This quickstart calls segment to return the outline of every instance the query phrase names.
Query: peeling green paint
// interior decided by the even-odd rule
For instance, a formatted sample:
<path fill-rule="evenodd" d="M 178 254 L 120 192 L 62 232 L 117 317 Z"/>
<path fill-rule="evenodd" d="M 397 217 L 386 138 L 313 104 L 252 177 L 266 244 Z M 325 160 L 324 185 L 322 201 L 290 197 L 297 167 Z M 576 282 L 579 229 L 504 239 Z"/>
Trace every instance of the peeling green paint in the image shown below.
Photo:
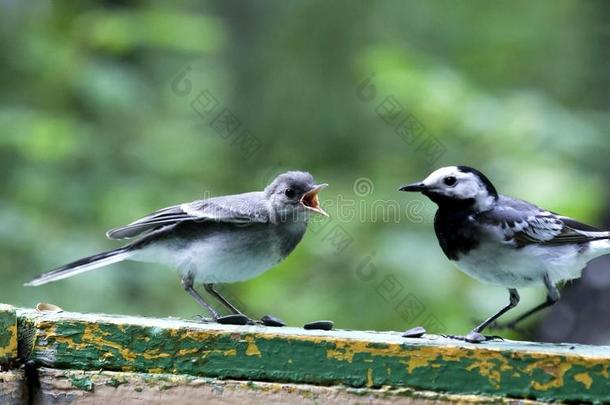
<path fill-rule="evenodd" d="M 325 387 L 311 385 L 253 381 L 221 380 L 212 378 L 170 374 L 152 374 L 124 372 L 59 370 L 42 367 L 37 370 L 46 393 L 52 392 L 56 394 L 58 390 L 80 403 L 77 398 L 87 398 L 89 403 L 95 398 L 101 404 L 109 393 L 103 389 L 112 385 L 111 380 L 128 381 L 120 389 L 123 394 L 128 390 L 145 394 L 127 394 L 131 400 L 146 403 L 163 401 L 166 397 L 163 391 L 174 390 L 173 399 L 185 398 L 184 394 L 188 392 L 188 398 L 196 397 L 202 403 L 231 398 L 235 394 L 241 397 L 242 401 L 248 403 L 247 398 L 255 399 L 255 403 L 279 403 L 283 400 L 287 403 L 299 403 L 304 401 L 308 403 L 363 403 L 374 403 L 395 404 L 404 402 L 408 398 L 418 403 L 420 399 L 426 403 L 451 404 L 500 404 L 513 405 L 518 401 L 494 396 L 468 395 L 454 395 L 429 391 L 418 391 L 408 388 L 385 386 L 379 389 L 365 388 L 353 388 L 340 385 Z M 65 388 L 65 381 L 69 381 L 74 377 L 80 378 L 89 377 L 94 385 L 95 397 L 84 394 L 75 395 Z M 113 404 L 117 399 L 127 397 L 111 394 L 113 399 L 108 402 Z M 518 403 L 534 405 L 533 401 L 519 401 Z M 192 390 L 183 390 L 189 386 Z"/>
<path fill-rule="evenodd" d="M 89 377 L 82 377 L 72 376 L 70 379 L 72 386 L 78 389 L 85 391 L 93 391 L 94 387 L 94 383 L 92 381 Z"/>
<path fill-rule="evenodd" d="M 101 316 L 63 313 L 43 315 L 21 310 L 18 316 L 32 321 L 20 323 L 31 330 L 32 341 L 29 356 L 44 365 L 59 368 L 181 374 L 219 378 L 329 385 L 342 384 L 356 388 L 401 387 L 447 393 L 500 395 L 517 398 L 602 402 L 610 400 L 610 347 L 575 346 L 509 342 L 498 342 L 476 345 L 462 343 L 438 337 L 419 339 L 402 339 L 399 334 L 344 331 L 307 331 L 295 328 L 268 328 L 260 326 L 233 326 L 138 318 Z"/>
<path fill-rule="evenodd" d="M 124 378 L 120 379 L 115 377 L 111 377 L 105 384 L 116 388 L 120 386 L 120 385 L 127 384 L 128 382 L 128 380 Z"/>
<path fill-rule="evenodd" d="M 0 365 L 7 363 L 16 359 L 18 346 L 17 341 L 17 318 L 15 309 L 11 306 L 0 304 Z"/>

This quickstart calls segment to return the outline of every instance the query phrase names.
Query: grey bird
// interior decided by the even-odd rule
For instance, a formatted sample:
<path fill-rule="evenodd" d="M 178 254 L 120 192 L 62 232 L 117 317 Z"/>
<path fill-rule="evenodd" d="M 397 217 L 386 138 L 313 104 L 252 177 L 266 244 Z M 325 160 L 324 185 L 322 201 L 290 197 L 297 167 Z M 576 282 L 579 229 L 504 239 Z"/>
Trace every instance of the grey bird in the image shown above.
<path fill-rule="evenodd" d="M 462 271 L 479 281 L 507 288 L 509 292 L 509 304 L 479 325 L 465 337 L 458 337 L 470 342 L 481 342 L 494 337 L 482 335 L 483 330 L 489 326 L 513 328 L 523 320 L 558 301 L 560 294 L 556 285 L 564 281 L 579 278 L 588 261 L 600 256 L 610 254 L 610 233 L 538 207 L 530 203 L 499 194 L 489 179 L 478 170 L 465 166 L 451 166 L 436 170 L 423 181 L 401 187 L 401 191 L 422 193 L 438 205 L 434 223 L 435 232 L 443 252 Z M 548 292 L 546 301 L 504 325 L 497 323 L 497 319 L 518 304 L 520 299 L 517 288 L 542 285 Z"/>
<path fill-rule="evenodd" d="M 160 263 L 177 269 L 184 289 L 203 307 L 208 311 L 213 321 L 241 324 L 253 322 L 213 288 L 216 283 L 231 283 L 251 279 L 279 263 L 291 253 L 304 236 L 311 213 L 329 216 L 319 205 L 318 193 L 328 185 L 316 184 L 311 174 L 300 171 L 291 171 L 279 175 L 262 191 L 205 199 L 164 208 L 125 226 L 107 231 L 107 237 L 111 239 L 136 239 L 123 247 L 81 259 L 41 275 L 24 285 L 37 286 L 62 279 L 125 260 Z M 194 289 L 194 285 L 201 285 L 233 314 L 223 317 Z"/>

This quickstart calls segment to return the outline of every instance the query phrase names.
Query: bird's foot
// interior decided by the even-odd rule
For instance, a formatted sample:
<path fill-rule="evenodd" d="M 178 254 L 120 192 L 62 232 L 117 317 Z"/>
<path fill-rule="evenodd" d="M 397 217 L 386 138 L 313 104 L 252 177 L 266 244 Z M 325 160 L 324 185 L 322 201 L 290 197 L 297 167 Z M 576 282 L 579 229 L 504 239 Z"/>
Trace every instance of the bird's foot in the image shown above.
<path fill-rule="evenodd" d="M 244 314 L 232 314 L 230 315 L 214 317 L 205 317 L 201 315 L 196 315 L 195 317 L 199 322 L 206 323 L 215 323 L 233 325 L 252 325 L 256 323 Z"/>
<path fill-rule="evenodd" d="M 281 327 L 286 326 L 286 325 L 283 320 L 280 319 L 271 315 L 265 315 L 261 318 L 261 320 L 256 323 L 261 324 L 265 326 L 274 327 Z"/>
<path fill-rule="evenodd" d="M 464 336 L 448 335 L 441 335 L 444 337 L 451 339 L 463 341 L 470 343 L 480 343 L 488 341 L 498 340 L 502 341 L 505 340 L 501 337 L 496 335 L 484 335 L 480 333 L 475 331 L 471 331 L 468 335 Z"/>
<path fill-rule="evenodd" d="M 206 317 L 202 315 L 195 315 L 194 317 L 198 322 L 207 323 L 212 323 L 217 321 L 213 318 Z"/>
<path fill-rule="evenodd" d="M 199 322 L 208 323 L 215 323 L 230 325 L 254 325 L 259 324 L 267 326 L 278 327 L 285 326 L 285 323 L 281 319 L 268 315 L 263 316 L 260 321 L 255 321 L 250 318 L 244 314 L 239 313 L 224 316 L 212 317 L 205 317 L 201 315 L 197 315 L 195 316 Z"/>

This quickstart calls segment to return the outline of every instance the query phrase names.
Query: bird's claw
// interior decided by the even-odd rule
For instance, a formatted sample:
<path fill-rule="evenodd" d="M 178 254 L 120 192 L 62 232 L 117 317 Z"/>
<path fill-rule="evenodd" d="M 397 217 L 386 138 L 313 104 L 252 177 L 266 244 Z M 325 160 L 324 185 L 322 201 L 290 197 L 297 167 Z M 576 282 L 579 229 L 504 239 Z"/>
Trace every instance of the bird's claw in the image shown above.
<path fill-rule="evenodd" d="M 211 318 L 204 317 L 203 315 L 195 315 L 195 317 L 198 322 L 207 323 L 211 323 L 215 322 L 215 319 Z"/>
<path fill-rule="evenodd" d="M 198 322 L 205 323 L 215 323 L 231 325 L 252 325 L 256 323 L 246 316 L 242 314 L 233 314 L 231 315 L 215 317 L 206 317 L 202 315 L 194 315 Z"/>
<path fill-rule="evenodd" d="M 499 340 L 503 341 L 504 339 L 501 337 L 497 335 L 484 335 L 480 333 L 475 331 L 471 331 L 465 338 L 465 341 L 471 343 L 480 343 L 488 341 Z"/>
<path fill-rule="evenodd" d="M 239 313 L 224 316 L 220 316 L 215 318 L 204 317 L 203 315 L 196 315 L 195 317 L 199 322 L 208 323 L 213 323 L 215 322 L 220 324 L 235 325 L 261 325 L 275 327 L 279 327 L 287 325 L 280 319 L 269 315 L 262 316 L 261 320 L 255 321 L 243 314 Z"/>

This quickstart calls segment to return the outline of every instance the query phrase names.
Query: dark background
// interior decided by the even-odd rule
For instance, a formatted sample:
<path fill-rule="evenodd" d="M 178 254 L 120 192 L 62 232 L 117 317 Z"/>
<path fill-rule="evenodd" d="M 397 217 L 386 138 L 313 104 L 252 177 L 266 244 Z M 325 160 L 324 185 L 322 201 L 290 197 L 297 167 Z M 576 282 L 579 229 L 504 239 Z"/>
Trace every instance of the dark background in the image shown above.
<path fill-rule="evenodd" d="M 161 207 L 208 196 L 262 189 L 274 175 L 288 169 L 308 169 L 319 181 L 331 184 L 321 197 L 332 218 L 315 222 L 298 249 L 281 265 L 254 280 L 222 288 L 225 293 L 238 299 L 253 316 L 271 312 L 292 324 L 329 318 L 342 328 L 401 330 L 421 324 L 436 332 L 461 333 L 508 301 L 502 288 L 482 285 L 457 271 L 442 255 L 432 231 L 434 208 L 427 200 L 397 192 L 398 185 L 418 180 L 440 165 L 467 164 L 486 172 L 501 191 L 590 223 L 610 228 L 608 114 L 610 87 L 610 4 L 601 1 L 431 2 L 298 1 L 191 1 L 23 2 L 2 0 L 0 6 L 0 302 L 30 307 L 47 301 L 73 311 L 192 317 L 200 311 L 170 269 L 138 263 L 124 263 L 32 290 L 21 286 L 33 276 L 79 257 L 118 246 L 104 237 L 104 232 Z M 610 263 L 600 260 L 590 267 L 582 281 L 568 284 L 561 302 L 518 338 L 610 343 Z M 544 299 L 544 289 L 524 289 L 520 312 Z"/>

